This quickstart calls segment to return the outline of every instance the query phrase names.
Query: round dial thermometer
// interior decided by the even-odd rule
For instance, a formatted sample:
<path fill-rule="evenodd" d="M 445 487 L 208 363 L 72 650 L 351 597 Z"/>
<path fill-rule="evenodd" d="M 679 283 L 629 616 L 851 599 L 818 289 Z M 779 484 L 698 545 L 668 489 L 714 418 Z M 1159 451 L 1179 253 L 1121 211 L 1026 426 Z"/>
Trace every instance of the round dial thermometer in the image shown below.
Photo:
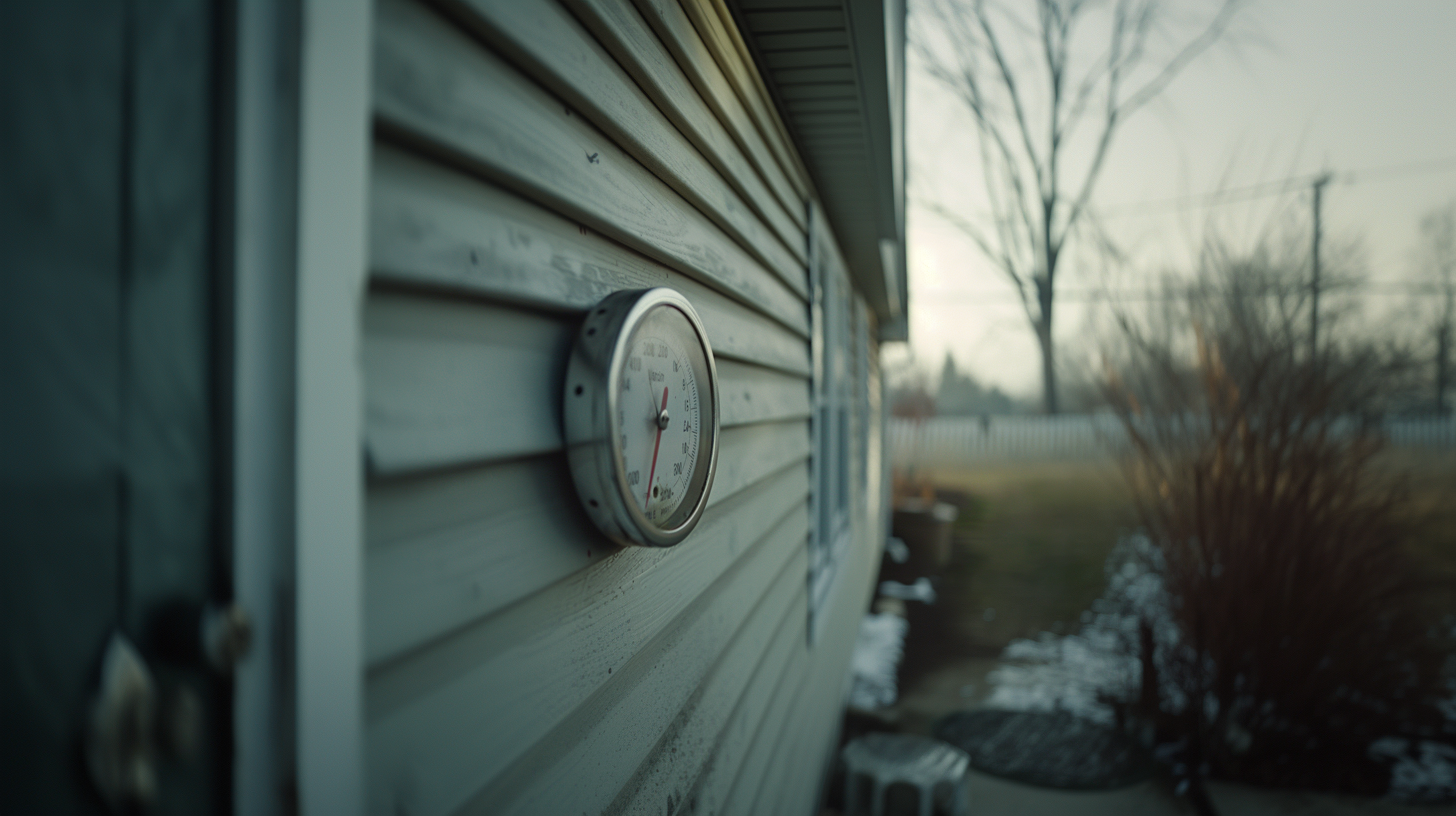
<path fill-rule="evenodd" d="M 687 537 L 701 516 L 715 473 L 719 424 L 717 375 L 704 327 L 688 301 L 674 290 L 659 288 L 614 293 L 592 309 L 582 326 L 568 364 L 564 416 L 568 457 L 575 486 L 591 518 L 606 535 L 621 543 L 669 547 Z"/>

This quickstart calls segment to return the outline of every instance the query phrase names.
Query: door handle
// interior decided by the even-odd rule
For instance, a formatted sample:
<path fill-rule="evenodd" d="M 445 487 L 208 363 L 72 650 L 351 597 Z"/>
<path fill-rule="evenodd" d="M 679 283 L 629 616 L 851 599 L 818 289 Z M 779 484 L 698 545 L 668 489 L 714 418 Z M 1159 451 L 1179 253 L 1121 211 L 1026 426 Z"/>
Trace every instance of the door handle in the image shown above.
<path fill-rule="evenodd" d="M 194 757 L 202 737 L 204 715 L 200 697 L 189 684 L 172 682 L 159 693 L 159 685 L 146 661 L 127 636 L 117 631 L 108 641 L 102 660 L 100 683 L 90 708 L 85 739 L 86 764 L 95 785 L 113 812 L 147 808 L 156 798 L 158 783 L 157 765 L 159 754 L 178 761 Z M 200 609 L 181 607 L 162 617 L 160 645 L 160 659 L 196 665 L 199 661 L 217 673 L 230 676 L 251 647 L 251 619 L 240 606 L 233 604 Z"/>
<path fill-rule="evenodd" d="M 94 783 L 113 811 L 134 807 L 145 808 L 155 799 L 157 786 L 155 756 L 156 685 L 148 668 L 130 641 L 121 633 L 113 633 L 103 656 L 100 687 L 91 707 L 86 736 L 86 760 Z"/>

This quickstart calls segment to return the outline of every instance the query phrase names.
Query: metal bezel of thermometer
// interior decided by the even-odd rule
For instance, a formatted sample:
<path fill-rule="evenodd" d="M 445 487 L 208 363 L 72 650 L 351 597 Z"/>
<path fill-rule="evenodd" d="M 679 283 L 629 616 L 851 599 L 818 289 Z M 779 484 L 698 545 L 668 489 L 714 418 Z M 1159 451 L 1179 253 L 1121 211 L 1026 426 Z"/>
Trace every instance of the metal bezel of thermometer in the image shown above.
<path fill-rule="evenodd" d="M 580 329 L 568 363 L 563 412 L 568 460 L 577 492 L 590 517 L 604 534 L 620 543 L 662 547 L 676 545 L 689 534 L 701 518 L 715 475 L 720 427 L 718 377 L 706 331 L 691 304 L 674 289 L 658 288 L 614 293 L 592 308 Z M 659 457 L 665 432 L 670 438 L 668 460 Z M 665 390 L 661 399 L 655 392 L 660 382 Z"/>

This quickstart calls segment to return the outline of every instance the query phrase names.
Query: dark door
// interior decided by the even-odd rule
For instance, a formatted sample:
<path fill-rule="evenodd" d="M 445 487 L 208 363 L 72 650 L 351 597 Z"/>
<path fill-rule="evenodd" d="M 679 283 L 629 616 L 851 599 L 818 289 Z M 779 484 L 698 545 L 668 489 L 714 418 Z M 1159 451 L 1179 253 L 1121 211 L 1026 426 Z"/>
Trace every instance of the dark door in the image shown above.
<path fill-rule="evenodd" d="M 142 738 L 155 748 L 153 812 L 201 814 L 227 810 L 228 681 L 200 658 L 199 610 L 226 597 L 222 471 L 219 330 L 224 324 L 217 217 L 219 21 L 209 0 L 51 0 L 0 4 L 0 724 L 0 813 L 100 812 L 134 807 L 125 801 L 107 805 L 91 776 L 86 740 L 108 644 L 120 637 L 140 655 L 155 695 Z"/>

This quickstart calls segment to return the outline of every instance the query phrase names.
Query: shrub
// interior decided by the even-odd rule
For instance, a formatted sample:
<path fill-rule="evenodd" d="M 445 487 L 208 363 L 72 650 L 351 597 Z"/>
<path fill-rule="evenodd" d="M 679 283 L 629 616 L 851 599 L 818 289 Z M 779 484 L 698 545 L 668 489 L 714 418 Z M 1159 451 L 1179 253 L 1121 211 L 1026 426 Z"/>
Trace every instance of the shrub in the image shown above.
<path fill-rule="evenodd" d="M 1405 548 L 1401 480 L 1381 465 L 1382 440 L 1370 417 L 1404 367 L 1399 356 L 1370 342 L 1327 341 L 1314 352 L 1290 302 L 1269 294 L 1279 276 L 1255 263 L 1222 265 L 1186 302 L 1193 335 L 1191 362 L 1168 342 L 1151 342 L 1124 321 L 1130 351 L 1107 379 L 1106 396 L 1126 428 L 1132 445 L 1126 469 L 1144 527 L 1154 545 L 1177 634 L 1172 644 L 1139 637 L 1143 690 L 1123 703 L 1131 718 L 1150 725 L 1169 760 L 1193 773 L 1260 784 L 1379 794 L 1389 790 L 1390 769 L 1373 758 L 1370 745 L 1385 737 L 1456 741 L 1437 704 L 1446 692 L 1442 673 L 1450 642 L 1434 636 L 1431 586 L 1417 571 Z"/>

